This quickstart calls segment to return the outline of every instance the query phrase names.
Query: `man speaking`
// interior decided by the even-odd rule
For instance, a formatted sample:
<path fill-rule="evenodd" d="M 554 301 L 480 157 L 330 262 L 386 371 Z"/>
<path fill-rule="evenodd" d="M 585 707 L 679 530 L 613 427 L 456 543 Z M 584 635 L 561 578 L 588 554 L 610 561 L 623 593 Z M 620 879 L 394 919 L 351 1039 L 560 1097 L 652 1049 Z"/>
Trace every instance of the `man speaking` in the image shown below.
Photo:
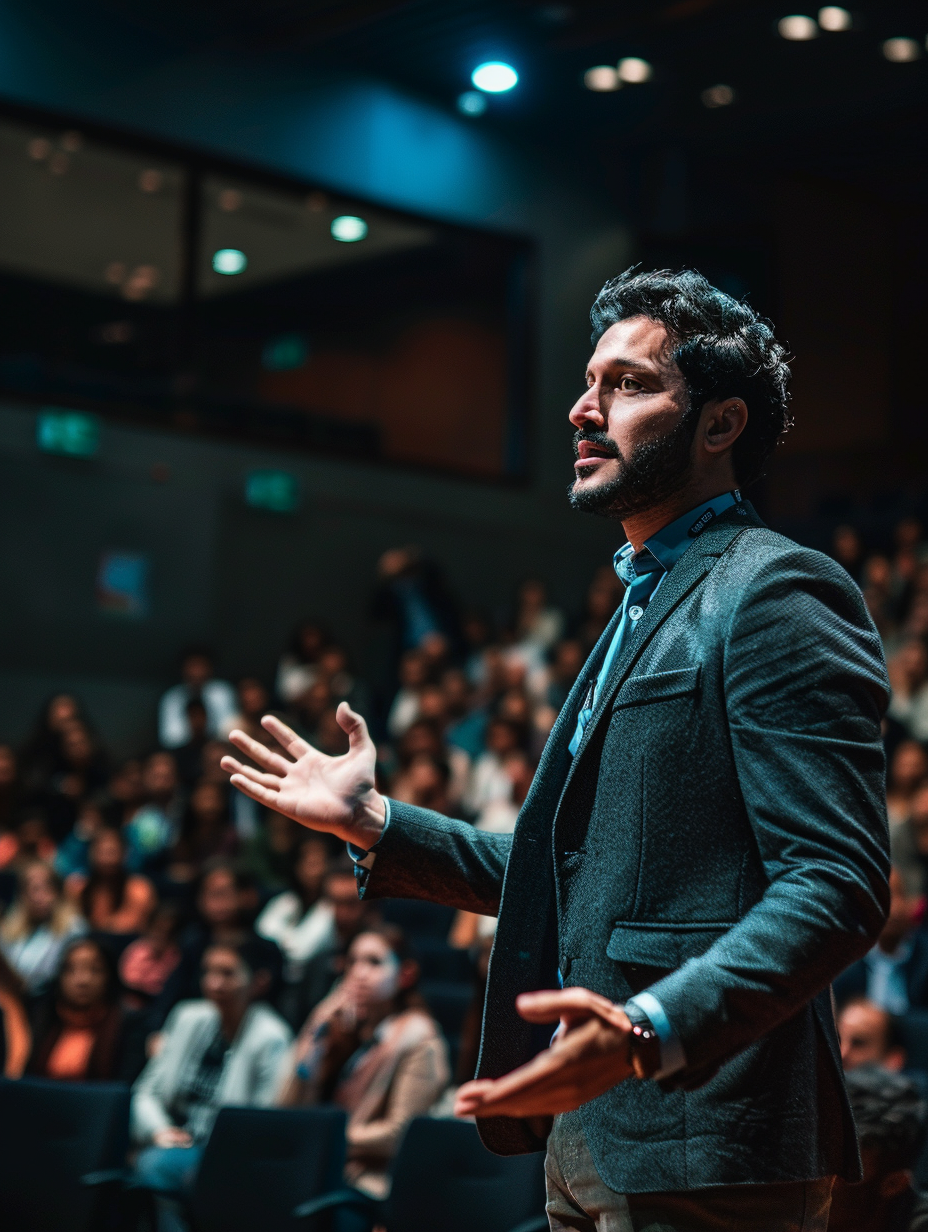
<path fill-rule="evenodd" d="M 328 759 L 270 716 L 262 721 L 290 756 L 273 754 L 240 732 L 230 737 L 261 769 L 224 759 L 235 786 L 272 808 L 351 843 L 363 896 L 429 899 L 499 918 L 488 983 L 478 1078 L 460 1089 L 457 1111 L 475 1115 L 485 1144 L 503 1154 L 547 1148 L 548 1212 L 552 1228 L 603 1232 L 743 1230 L 825 1232 L 833 1178 L 859 1179 L 856 1136 L 844 1089 L 829 984 L 874 943 L 886 914 L 888 865 L 881 721 L 888 689 L 880 643 L 856 585 L 833 561 L 771 532 L 741 495 L 788 426 L 786 354 L 764 321 L 691 271 L 628 272 L 606 284 L 593 306 L 594 346 L 585 391 L 572 410 L 576 476 L 569 495 L 573 508 L 620 520 L 628 541 L 614 559 L 626 595 L 559 713 L 513 836 L 482 833 L 467 824 L 379 796 L 374 786 L 375 751 L 363 720 L 343 704 L 338 716 L 351 741 L 347 755 Z"/>

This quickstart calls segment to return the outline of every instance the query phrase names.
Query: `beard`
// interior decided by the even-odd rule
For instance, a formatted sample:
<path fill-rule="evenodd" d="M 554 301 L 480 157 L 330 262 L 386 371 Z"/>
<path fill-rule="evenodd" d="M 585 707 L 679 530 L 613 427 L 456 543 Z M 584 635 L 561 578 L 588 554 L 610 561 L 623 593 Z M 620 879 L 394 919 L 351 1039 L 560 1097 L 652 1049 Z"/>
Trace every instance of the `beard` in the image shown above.
<path fill-rule="evenodd" d="M 698 418 L 690 409 L 669 434 L 638 444 L 626 459 L 605 432 L 576 432 L 573 443 L 575 457 L 579 457 L 578 442 L 585 440 L 606 450 L 619 461 L 618 475 L 606 482 L 580 487 L 581 481 L 575 479 L 568 489 L 568 498 L 573 509 L 619 520 L 655 507 L 681 489 L 689 478 L 692 466 L 691 449 Z"/>

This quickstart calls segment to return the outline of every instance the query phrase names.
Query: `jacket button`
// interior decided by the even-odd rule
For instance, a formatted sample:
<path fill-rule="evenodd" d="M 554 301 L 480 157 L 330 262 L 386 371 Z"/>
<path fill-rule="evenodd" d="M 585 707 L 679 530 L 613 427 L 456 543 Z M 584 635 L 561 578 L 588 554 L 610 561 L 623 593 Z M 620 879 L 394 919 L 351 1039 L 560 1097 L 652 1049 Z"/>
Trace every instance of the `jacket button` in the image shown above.
<path fill-rule="evenodd" d="M 644 613 L 644 609 L 638 605 L 632 605 L 628 611 L 628 615 L 631 620 L 638 621 Z"/>

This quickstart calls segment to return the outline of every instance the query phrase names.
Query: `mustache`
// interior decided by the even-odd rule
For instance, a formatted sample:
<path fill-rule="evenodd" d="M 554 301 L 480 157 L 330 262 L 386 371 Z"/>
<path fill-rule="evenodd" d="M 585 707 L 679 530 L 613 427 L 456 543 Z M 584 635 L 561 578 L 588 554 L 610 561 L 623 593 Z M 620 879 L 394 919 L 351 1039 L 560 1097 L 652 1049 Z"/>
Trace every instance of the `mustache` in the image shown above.
<path fill-rule="evenodd" d="M 577 430 L 574 435 L 572 445 L 575 459 L 579 459 L 579 442 L 585 441 L 602 449 L 614 457 L 621 457 L 620 451 L 605 432 Z"/>

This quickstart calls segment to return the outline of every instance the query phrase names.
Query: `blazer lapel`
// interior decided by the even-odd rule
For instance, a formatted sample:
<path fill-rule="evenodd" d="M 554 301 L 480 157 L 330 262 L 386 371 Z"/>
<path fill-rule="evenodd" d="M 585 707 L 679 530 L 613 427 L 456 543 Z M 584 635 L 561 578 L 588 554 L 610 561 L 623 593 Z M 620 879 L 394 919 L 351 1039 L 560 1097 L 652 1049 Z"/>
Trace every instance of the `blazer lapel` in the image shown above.
<path fill-rule="evenodd" d="M 627 638 L 612 667 L 569 769 L 565 783 L 565 790 L 603 715 L 610 706 L 615 693 L 627 677 L 645 648 L 659 628 L 685 597 L 703 581 L 717 559 L 748 525 L 764 525 L 747 501 L 727 512 L 700 535 L 671 570 L 654 595 L 632 635 Z M 735 512 L 740 508 L 747 510 L 747 516 Z"/>

